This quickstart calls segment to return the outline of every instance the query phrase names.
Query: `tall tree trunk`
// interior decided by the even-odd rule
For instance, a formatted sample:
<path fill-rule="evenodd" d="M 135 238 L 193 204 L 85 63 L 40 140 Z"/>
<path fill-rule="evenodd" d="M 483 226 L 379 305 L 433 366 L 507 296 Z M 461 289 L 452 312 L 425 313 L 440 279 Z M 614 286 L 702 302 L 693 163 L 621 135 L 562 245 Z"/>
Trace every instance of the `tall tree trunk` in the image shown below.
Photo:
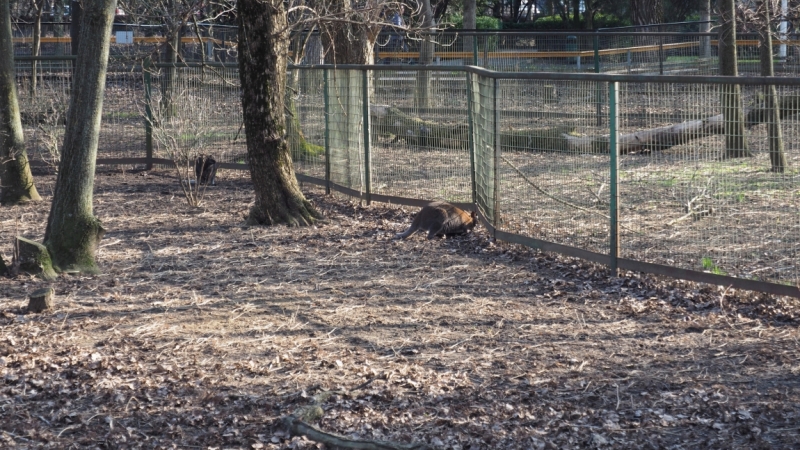
<path fill-rule="evenodd" d="M 700 25 L 700 31 L 708 33 L 711 29 L 710 19 L 711 9 L 711 0 L 701 0 L 701 12 L 700 19 L 702 23 Z M 704 36 L 700 38 L 700 56 L 703 58 L 711 58 L 711 36 Z"/>
<path fill-rule="evenodd" d="M 33 1 L 36 9 L 36 15 L 33 32 L 32 52 L 32 56 L 36 57 L 40 56 L 41 44 L 42 21 L 42 17 L 45 5 L 45 0 Z M 37 87 L 38 75 L 38 61 L 35 59 L 31 61 L 31 71 L 30 92 L 31 96 L 35 96 Z"/>
<path fill-rule="evenodd" d="M 476 0 L 464 0 L 463 8 L 463 29 L 471 31 L 476 29 Z M 462 51 L 469 52 L 471 56 L 474 50 L 475 40 L 478 38 L 474 36 L 464 36 L 462 41 L 463 45 Z M 467 60 L 467 65 L 473 65 L 473 58 L 470 56 Z"/>
<path fill-rule="evenodd" d="M 64 21 L 64 0 L 55 0 L 53 9 L 54 15 L 53 22 L 60 22 Z M 64 36 L 64 30 L 60 24 L 55 24 L 53 28 L 53 33 L 54 37 L 58 38 Z M 62 56 L 65 52 L 65 44 L 59 42 L 55 47 L 55 56 Z"/>
<path fill-rule="evenodd" d="M 274 225 L 283 223 L 290 225 L 309 225 L 321 216 L 304 197 L 296 180 L 286 134 L 284 110 L 286 90 L 289 35 L 286 11 L 282 0 L 237 0 L 239 28 L 238 36 L 239 70 L 242 93 L 242 104 L 249 163 L 256 199 L 247 219 L 248 224 Z"/>
<path fill-rule="evenodd" d="M 179 59 L 181 46 L 181 41 L 183 26 L 183 20 L 178 14 L 176 0 L 168 1 L 169 17 L 167 21 L 167 34 L 164 62 L 170 63 L 170 67 L 166 68 L 162 80 L 162 95 L 161 99 L 162 117 L 167 118 L 174 116 L 176 112 L 176 107 L 174 103 L 174 97 L 176 89 L 176 78 L 178 75 L 178 70 L 175 66 Z"/>
<path fill-rule="evenodd" d="M 419 64 L 424 65 L 428 65 L 432 64 L 434 55 L 434 45 L 433 38 L 429 33 L 433 32 L 435 25 L 430 0 L 422 0 L 422 22 L 424 37 L 421 43 Z M 426 108 L 430 106 L 430 72 L 426 71 L 418 71 L 416 78 L 415 101 L 415 106 L 421 108 Z"/>
<path fill-rule="evenodd" d="M 21 120 L 16 89 L 10 9 L 10 0 L 0 0 L 0 204 L 14 204 L 41 200 L 34 184 L 25 147 Z"/>
<path fill-rule="evenodd" d="M 729 158 L 748 157 L 753 156 L 749 150 L 745 133 L 744 117 L 740 85 L 736 84 L 722 85 L 721 101 L 725 127 L 726 147 L 724 157 Z M 736 36 L 735 9 L 734 0 L 719 0 L 718 4 L 720 11 L 720 32 L 719 45 L 720 75 L 738 76 L 738 63 L 736 45 Z"/>
<path fill-rule="evenodd" d="M 594 30 L 593 20 L 595 11 L 595 6 L 598 6 L 591 0 L 586 0 L 585 4 L 584 19 L 584 28 L 587 30 Z"/>
<path fill-rule="evenodd" d="M 643 25 L 658 24 L 663 21 L 663 5 L 662 0 L 631 0 L 631 19 L 634 25 Z"/>
<path fill-rule="evenodd" d="M 572 27 L 575 29 L 580 29 L 580 8 L 581 0 L 572 0 L 572 23 L 573 21 Z"/>
<path fill-rule="evenodd" d="M 81 28 L 83 12 L 82 2 L 78 0 L 71 0 L 70 5 L 70 35 L 71 55 L 78 55 L 78 48 L 80 44 Z M 73 60 L 73 68 L 75 67 L 75 63 Z"/>
<path fill-rule="evenodd" d="M 366 1 L 366 10 L 359 10 L 352 7 L 350 0 L 332 0 L 329 6 L 329 14 L 341 21 L 324 21 L 320 24 L 323 46 L 326 52 L 325 59 L 327 64 L 374 64 L 374 54 L 375 40 L 380 29 L 374 25 L 369 24 L 368 18 L 373 15 L 375 6 L 373 1 Z"/>
<path fill-rule="evenodd" d="M 109 37 L 112 29 L 116 0 L 84 0 L 81 33 L 62 153 L 53 199 L 44 239 L 55 268 L 60 271 L 94 273 L 99 271 L 95 259 L 97 247 L 105 231 L 93 213 L 93 185 L 110 43 Z"/>
<path fill-rule="evenodd" d="M 764 85 L 765 108 L 768 112 L 768 137 L 771 168 L 773 172 L 783 173 L 787 164 L 784 148 L 777 90 L 775 85 Z M 760 1 L 757 5 L 760 12 L 761 25 L 760 36 L 760 65 L 762 76 L 774 76 L 773 50 L 771 40 L 770 6 L 769 2 Z"/>

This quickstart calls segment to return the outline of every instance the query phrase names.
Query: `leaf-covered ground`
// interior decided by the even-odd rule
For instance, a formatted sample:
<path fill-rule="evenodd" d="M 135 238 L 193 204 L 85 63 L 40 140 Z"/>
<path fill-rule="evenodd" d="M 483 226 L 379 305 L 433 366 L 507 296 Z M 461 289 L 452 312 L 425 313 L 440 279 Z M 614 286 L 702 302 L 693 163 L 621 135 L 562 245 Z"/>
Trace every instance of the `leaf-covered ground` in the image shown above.
<path fill-rule="evenodd" d="M 146 173 L 102 172 L 96 180 L 96 212 L 108 230 L 98 259 L 105 272 L 97 276 L 64 276 L 50 284 L 56 289 L 56 308 L 41 314 L 26 314 L 27 294 L 48 284 L 25 275 L 0 281 L 0 448 L 325 448 L 321 444 L 287 433 L 279 418 L 318 405 L 325 414 L 315 425 L 323 430 L 354 438 L 424 443 L 436 449 L 697 448 L 790 448 L 800 446 L 800 352 L 798 348 L 798 301 L 634 274 L 611 277 L 604 267 L 490 241 L 482 230 L 463 238 L 429 241 L 418 235 L 400 242 L 389 238 L 409 225 L 415 209 L 382 205 L 362 206 L 312 190 L 309 195 L 328 221 L 313 228 L 249 228 L 242 225 L 252 194 L 248 181 L 230 175 L 208 191 L 204 209 L 187 208 L 171 171 Z M 5 209 L 0 222 L 0 248 L 8 260 L 15 233 L 41 240 L 54 179 L 45 175 L 37 179 L 46 203 Z"/>

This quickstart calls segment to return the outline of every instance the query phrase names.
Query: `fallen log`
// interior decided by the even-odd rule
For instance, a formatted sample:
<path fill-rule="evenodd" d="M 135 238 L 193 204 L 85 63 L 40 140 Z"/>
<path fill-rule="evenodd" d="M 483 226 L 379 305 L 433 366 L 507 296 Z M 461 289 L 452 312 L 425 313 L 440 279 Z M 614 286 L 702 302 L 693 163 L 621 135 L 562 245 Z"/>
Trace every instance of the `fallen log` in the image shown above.
<path fill-rule="evenodd" d="M 469 142 L 469 127 L 467 123 L 447 124 L 426 120 L 408 115 L 397 108 L 377 105 L 372 107 L 370 112 L 375 135 L 403 141 L 410 145 L 459 149 L 466 149 Z M 500 130 L 500 146 L 509 150 L 528 150 L 533 149 L 555 151 L 568 149 L 568 140 L 563 136 L 571 136 L 575 131 L 575 127 L 571 125 L 554 126 L 514 130 Z"/>
<path fill-rule="evenodd" d="M 450 148 L 466 148 L 469 141 L 469 126 L 465 124 L 443 124 L 410 116 L 395 108 L 387 106 L 372 106 L 371 111 L 376 134 L 386 136 L 392 136 L 411 145 Z M 515 150 L 584 153 L 609 153 L 609 136 L 578 136 L 574 125 L 559 125 L 558 126 L 500 131 L 500 142 L 502 150 Z M 720 114 L 705 119 L 695 120 L 620 135 L 618 143 L 620 154 L 634 153 L 646 150 L 661 151 L 687 143 L 693 140 L 724 133 L 724 116 Z M 800 95 L 792 94 L 780 98 L 780 109 L 781 119 L 800 113 Z M 745 123 L 748 128 L 769 121 L 769 109 L 762 106 L 746 110 L 745 115 Z"/>

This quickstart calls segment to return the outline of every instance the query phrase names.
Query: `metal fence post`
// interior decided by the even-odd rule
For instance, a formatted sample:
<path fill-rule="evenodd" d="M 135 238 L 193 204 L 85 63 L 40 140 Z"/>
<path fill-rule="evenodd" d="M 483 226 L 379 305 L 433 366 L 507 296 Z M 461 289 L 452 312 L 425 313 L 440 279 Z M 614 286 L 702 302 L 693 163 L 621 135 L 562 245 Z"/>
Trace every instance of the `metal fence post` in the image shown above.
<path fill-rule="evenodd" d="M 473 88 L 473 74 L 468 72 L 466 74 L 467 86 L 466 90 L 467 94 L 468 134 L 468 146 L 470 157 L 471 196 L 473 204 L 477 204 L 476 169 L 475 154 L 474 125 L 475 119 L 474 121 Z"/>
<path fill-rule="evenodd" d="M 618 203 L 619 197 L 618 185 L 619 179 L 619 149 L 618 145 L 619 129 L 618 94 L 619 86 L 619 82 L 609 82 L 609 127 L 610 131 L 609 142 L 610 164 L 610 209 L 609 213 L 610 221 L 609 251 L 610 261 L 610 268 L 615 277 L 618 273 L 619 243 L 619 207 Z"/>
<path fill-rule="evenodd" d="M 473 46 L 473 64 L 474 66 L 478 66 L 478 35 L 476 34 L 477 35 L 473 35 L 473 40 L 472 38 Z"/>
<path fill-rule="evenodd" d="M 596 116 L 597 126 L 601 126 L 603 122 L 602 109 L 602 88 L 599 82 L 596 89 Z M 595 73 L 600 73 L 599 45 L 599 35 L 595 33 L 593 44 L 594 48 L 594 53 L 595 57 L 594 64 L 594 69 Z"/>
<path fill-rule="evenodd" d="M 596 31 L 593 37 L 594 64 L 594 69 L 595 73 L 600 73 L 600 69 L 599 46 L 599 36 Z"/>
<path fill-rule="evenodd" d="M 153 166 L 153 118 L 151 102 L 152 93 L 151 92 L 152 87 L 151 82 L 151 70 L 153 66 L 150 58 L 146 58 L 143 63 L 145 104 L 145 133 L 146 165 L 146 170 L 152 170 Z"/>
<path fill-rule="evenodd" d="M 330 195 L 331 191 L 331 160 L 330 137 L 330 119 L 329 86 L 328 69 L 323 69 L 323 86 L 324 108 L 324 140 L 325 162 L 325 187 L 326 195 Z"/>
<path fill-rule="evenodd" d="M 499 222 L 499 202 L 500 172 L 501 148 L 500 123 L 500 112 L 498 108 L 499 86 L 498 78 L 493 78 L 493 108 L 494 124 L 493 129 L 495 142 L 494 149 L 493 198 L 493 217 L 494 237 L 496 240 L 496 233 Z"/>
<path fill-rule="evenodd" d="M 371 204 L 371 174 L 370 155 L 371 127 L 369 103 L 369 73 L 365 68 L 362 72 L 362 91 L 363 127 L 364 149 L 364 164 L 365 186 L 366 201 L 367 205 Z"/>

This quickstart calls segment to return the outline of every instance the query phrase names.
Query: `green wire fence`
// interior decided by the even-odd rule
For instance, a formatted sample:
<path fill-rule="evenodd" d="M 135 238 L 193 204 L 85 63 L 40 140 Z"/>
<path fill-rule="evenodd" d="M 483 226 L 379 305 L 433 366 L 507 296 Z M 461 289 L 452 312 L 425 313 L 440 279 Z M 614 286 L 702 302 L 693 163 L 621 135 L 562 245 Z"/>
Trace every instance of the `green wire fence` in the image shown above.
<path fill-rule="evenodd" d="M 591 260 L 618 270 L 633 270 L 746 289 L 800 297 L 800 131 L 800 79 L 784 77 L 653 76 L 605 74 L 495 72 L 475 67 L 385 65 L 290 67 L 286 107 L 288 135 L 299 180 L 369 201 L 414 205 L 441 199 L 477 209 L 490 237 Z M 110 77 L 106 98 L 98 164 L 169 164 L 174 151 L 213 155 L 225 169 L 247 169 L 236 66 L 220 64 L 146 64 Z M 69 96 L 70 65 L 49 67 L 36 86 Z M 27 134 L 41 127 L 51 103 L 38 103 L 26 94 L 21 97 Z M 725 105 L 733 82 L 741 88 L 742 127 L 725 126 L 736 120 Z M 770 113 L 767 85 L 776 87 L 779 114 Z M 45 160 L 41 150 L 32 144 L 33 161 Z M 31 76 L 23 67 L 17 71 L 21 83 Z M 732 153 L 731 141 L 745 147 Z M 744 133 L 739 139 L 729 139 L 731 132 Z"/>

